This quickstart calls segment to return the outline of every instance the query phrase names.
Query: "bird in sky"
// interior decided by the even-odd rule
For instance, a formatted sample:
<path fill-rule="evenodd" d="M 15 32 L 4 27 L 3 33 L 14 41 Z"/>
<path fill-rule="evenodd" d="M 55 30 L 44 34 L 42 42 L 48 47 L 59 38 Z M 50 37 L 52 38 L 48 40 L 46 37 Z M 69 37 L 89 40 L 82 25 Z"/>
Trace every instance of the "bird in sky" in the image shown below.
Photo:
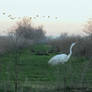
<path fill-rule="evenodd" d="M 2 14 L 5 15 L 7 13 L 3 12 Z"/>

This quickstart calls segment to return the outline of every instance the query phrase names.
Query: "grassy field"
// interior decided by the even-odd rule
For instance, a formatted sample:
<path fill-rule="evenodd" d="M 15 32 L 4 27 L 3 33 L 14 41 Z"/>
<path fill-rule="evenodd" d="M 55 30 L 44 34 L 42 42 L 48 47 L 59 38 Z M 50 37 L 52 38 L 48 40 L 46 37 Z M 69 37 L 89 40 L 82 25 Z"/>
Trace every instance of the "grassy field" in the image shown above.
<path fill-rule="evenodd" d="M 83 75 L 83 81 L 86 85 L 88 82 L 88 85 L 92 86 L 92 67 L 91 69 L 92 63 L 88 65 L 86 71 L 84 75 L 83 74 L 85 67 L 88 63 L 90 61 L 84 57 L 71 57 L 71 59 L 66 64 L 57 66 L 52 66 L 48 65 L 48 61 L 52 56 L 56 55 L 55 53 L 51 53 L 48 55 L 36 55 L 36 54 L 31 52 L 30 49 L 24 49 L 18 57 L 18 62 L 17 66 L 18 74 L 18 80 L 22 82 L 25 86 L 30 86 L 30 85 L 34 87 L 35 84 L 40 85 L 45 85 L 45 87 L 51 84 L 53 84 L 57 83 L 63 85 L 64 83 L 64 78 L 66 78 L 66 85 L 69 86 L 70 86 L 70 83 L 74 85 L 79 85 L 81 81 Z M 13 54 L 10 53 L 6 54 L 1 57 L 0 58 L 0 79 L 1 83 L 8 80 L 12 82 L 14 79 L 15 78 L 14 67 L 15 58 L 14 58 L 16 54 L 12 53 Z M 40 49 L 42 48 L 40 46 L 37 48 L 36 46 L 36 51 L 40 50 L 38 49 L 45 50 L 44 48 Z M 66 69 L 66 72 L 64 72 L 64 69 Z"/>

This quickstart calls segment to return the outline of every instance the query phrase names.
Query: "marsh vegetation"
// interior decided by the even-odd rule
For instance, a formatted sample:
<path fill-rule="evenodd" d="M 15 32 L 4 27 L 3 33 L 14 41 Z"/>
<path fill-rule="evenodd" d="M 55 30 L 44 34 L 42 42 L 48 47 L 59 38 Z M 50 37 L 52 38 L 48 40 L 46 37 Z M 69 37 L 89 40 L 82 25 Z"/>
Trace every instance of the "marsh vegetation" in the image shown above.
<path fill-rule="evenodd" d="M 64 92 L 81 92 L 79 91 L 86 92 L 92 92 L 92 61 L 91 63 L 92 59 L 91 57 L 92 53 L 92 30 L 90 29 L 89 28 L 91 24 L 88 24 L 87 28 L 85 28 L 86 36 L 82 36 L 76 35 L 78 36 L 69 35 L 65 33 L 60 35 L 60 37 L 54 38 L 50 38 L 45 35 L 45 32 L 42 27 L 34 28 L 32 27 L 31 22 L 27 19 L 24 18 L 21 22 L 18 23 L 18 27 L 15 29 L 8 32 L 10 33 L 6 36 L 1 36 L 0 39 L 0 92 Z M 70 45 L 73 42 L 77 42 L 77 44 L 73 50 L 73 54 L 69 61 L 66 64 L 57 66 L 52 66 L 48 65 L 48 60 L 53 56 L 57 54 L 64 53 L 69 53 L 69 49 Z M 64 69 L 65 71 L 65 77 L 64 74 Z"/>

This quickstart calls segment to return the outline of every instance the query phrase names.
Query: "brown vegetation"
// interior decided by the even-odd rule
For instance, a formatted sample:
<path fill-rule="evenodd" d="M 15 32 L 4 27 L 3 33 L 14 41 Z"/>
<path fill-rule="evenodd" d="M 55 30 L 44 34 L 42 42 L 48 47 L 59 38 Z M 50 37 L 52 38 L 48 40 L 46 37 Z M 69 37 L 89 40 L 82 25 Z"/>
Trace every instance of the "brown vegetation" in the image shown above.
<path fill-rule="evenodd" d="M 69 35 L 66 33 L 62 34 L 58 37 L 54 39 L 48 38 L 48 40 L 46 39 L 47 37 L 45 36 L 45 32 L 42 27 L 35 28 L 31 26 L 32 21 L 28 18 L 23 18 L 23 20 L 21 20 L 21 21 L 17 23 L 17 28 L 15 30 L 11 30 L 8 35 L 9 36 L 1 36 L 0 39 L 0 53 L 2 54 L 6 52 L 7 50 L 10 51 L 15 49 L 15 44 L 17 44 L 17 48 L 19 48 L 19 49 L 27 47 L 33 45 L 31 44 L 39 43 L 43 43 L 51 45 L 53 47 L 47 52 L 51 53 L 55 52 L 56 53 L 69 53 L 69 48 L 71 43 L 73 42 L 77 42 L 77 44 L 75 48 L 74 49 L 73 54 L 74 56 L 78 56 L 91 57 L 92 53 L 92 29 L 91 31 L 92 27 L 92 21 L 88 21 L 88 22 L 85 26 L 84 30 L 83 30 L 87 35 L 82 37 L 78 35 L 77 36 Z"/>

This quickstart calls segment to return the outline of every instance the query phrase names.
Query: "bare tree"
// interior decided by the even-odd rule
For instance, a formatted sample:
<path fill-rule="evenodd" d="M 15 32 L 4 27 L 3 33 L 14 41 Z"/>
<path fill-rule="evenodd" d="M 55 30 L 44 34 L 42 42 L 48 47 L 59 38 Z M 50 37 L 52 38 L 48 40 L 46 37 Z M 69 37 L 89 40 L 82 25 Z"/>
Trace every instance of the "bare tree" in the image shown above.
<path fill-rule="evenodd" d="M 89 19 L 87 23 L 85 24 L 84 29 L 83 31 L 88 35 L 86 36 L 85 36 L 83 40 L 83 44 L 84 50 L 86 55 L 84 56 L 91 57 L 92 53 L 92 48 L 91 50 L 92 44 L 92 19 Z"/>
<path fill-rule="evenodd" d="M 17 38 L 18 36 L 21 37 L 23 39 L 30 40 L 34 42 L 40 42 L 45 40 L 45 32 L 42 27 L 43 26 L 40 26 L 36 28 L 32 27 L 32 20 L 31 22 L 30 18 L 25 18 L 27 17 L 24 18 L 20 21 L 17 23 L 17 27 L 18 26 L 16 30 L 15 31 Z"/>
<path fill-rule="evenodd" d="M 89 19 L 91 20 L 87 20 L 89 21 L 85 24 L 83 32 L 84 31 L 86 34 L 91 35 L 92 35 L 92 19 Z"/>

